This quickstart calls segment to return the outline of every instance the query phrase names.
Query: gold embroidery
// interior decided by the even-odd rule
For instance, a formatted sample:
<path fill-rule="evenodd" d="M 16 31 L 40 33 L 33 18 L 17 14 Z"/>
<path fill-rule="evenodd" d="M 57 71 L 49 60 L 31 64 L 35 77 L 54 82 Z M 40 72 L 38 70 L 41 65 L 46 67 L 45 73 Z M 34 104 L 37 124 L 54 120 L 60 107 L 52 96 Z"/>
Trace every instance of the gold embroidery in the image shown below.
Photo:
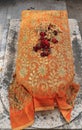
<path fill-rule="evenodd" d="M 14 80 L 9 89 L 9 93 L 10 101 L 9 99 L 10 105 L 13 109 L 17 109 L 22 110 L 24 106 L 24 105 L 27 101 L 29 103 L 32 99 L 31 95 L 30 95 L 26 89 L 21 85 L 19 87 L 19 84 Z M 14 84 L 13 85 L 13 83 L 14 83 Z"/>
<path fill-rule="evenodd" d="M 51 92 L 48 93 L 48 95 L 57 91 L 59 87 L 62 83 L 61 80 L 65 79 L 66 81 L 70 82 L 71 78 L 72 77 L 74 73 L 73 66 L 73 60 L 72 56 L 71 47 L 68 35 L 69 33 L 66 27 L 62 26 L 63 24 L 67 24 L 67 20 L 65 20 L 61 22 L 59 22 L 59 17 L 63 18 L 62 14 L 55 12 L 55 15 L 53 12 L 55 11 L 49 12 L 42 12 L 40 16 L 38 17 L 36 13 L 37 11 L 33 14 L 29 11 L 28 16 L 29 16 L 29 18 L 31 13 L 31 17 L 29 22 L 27 20 L 25 23 L 21 23 L 26 25 L 23 26 L 23 31 L 20 32 L 21 37 L 20 38 L 20 42 L 18 50 L 18 59 L 17 59 L 20 64 L 17 64 L 16 69 L 18 72 L 18 78 L 21 79 L 25 86 L 28 90 L 32 91 L 33 94 L 38 94 L 38 90 L 40 90 L 40 88 L 43 93 L 47 94 L 48 88 Z M 37 44 L 39 37 L 40 39 L 39 34 L 41 30 L 44 31 L 50 23 L 59 31 L 63 33 L 59 33 L 56 37 L 57 38 L 59 42 L 54 46 L 52 46 L 51 53 L 52 54 L 47 57 L 42 58 L 39 54 L 39 52 L 35 53 L 33 50 L 33 46 Z M 48 37 L 53 37 L 52 32 L 48 31 L 47 36 Z M 27 37 L 28 35 L 29 39 L 23 38 L 26 39 L 21 41 L 21 40 L 23 36 Z M 34 24 L 32 24 L 32 18 L 33 16 Z M 57 14 L 56 19 L 52 18 Z M 47 15 L 47 17 L 43 17 L 46 15 Z M 25 28 L 29 26 L 29 30 L 28 28 Z M 29 23 L 30 21 L 31 23 L 30 25 Z M 27 77 L 24 79 L 22 78 Z M 44 87 L 45 89 L 45 90 L 43 89 Z M 23 54 L 20 53 L 22 52 Z M 66 15 L 65 13 L 64 15 Z M 65 33 L 64 31 L 65 29 Z M 52 29 L 53 31 L 53 28 Z"/>

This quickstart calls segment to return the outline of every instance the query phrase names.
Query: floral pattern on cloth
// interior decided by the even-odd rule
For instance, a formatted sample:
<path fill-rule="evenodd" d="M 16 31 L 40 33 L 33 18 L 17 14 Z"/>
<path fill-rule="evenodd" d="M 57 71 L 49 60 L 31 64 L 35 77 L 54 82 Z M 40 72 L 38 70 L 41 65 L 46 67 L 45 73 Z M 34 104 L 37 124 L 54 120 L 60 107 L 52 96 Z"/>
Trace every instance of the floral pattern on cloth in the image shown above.
<path fill-rule="evenodd" d="M 71 117 L 71 112 L 74 106 L 74 100 L 79 89 L 79 85 L 73 82 L 74 74 L 74 65 L 73 61 L 72 48 L 70 42 L 70 37 L 69 32 L 68 21 L 67 12 L 65 11 L 23 11 L 22 14 L 22 18 L 21 22 L 20 29 L 18 44 L 18 51 L 16 63 L 16 71 L 14 76 L 13 77 L 13 81 L 10 85 L 9 90 L 10 114 L 10 118 L 12 127 L 15 130 L 22 129 L 26 127 L 31 125 L 34 121 L 34 111 L 50 110 L 54 110 L 55 107 L 59 107 L 58 108 L 67 122 L 69 122 Z M 40 38 L 39 34 L 40 32 L 45 30 L 45 29 L 49 24 L 56 25 L 57 29 L 57 30 L 61 30 L 62 33 L 59 33 L 59 34 L 55 36 L 58 42 L 58 43 L 54 45 L 51 49 L 51 54 L 46 57 L 41 57 L 38 50 L 36 54 L 34 50 L 33 52 L 33 47 L 38 43 L 38 39 Z"/>

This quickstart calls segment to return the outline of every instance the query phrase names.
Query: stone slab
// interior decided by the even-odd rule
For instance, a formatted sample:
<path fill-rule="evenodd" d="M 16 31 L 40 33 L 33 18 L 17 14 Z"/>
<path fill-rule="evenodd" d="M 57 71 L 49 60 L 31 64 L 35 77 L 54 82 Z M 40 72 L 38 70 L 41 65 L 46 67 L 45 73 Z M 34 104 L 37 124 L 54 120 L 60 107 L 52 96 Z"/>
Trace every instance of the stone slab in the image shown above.
<path fill-rule="evenodd" d="M 74 110 L 73 108 L 71 121 L 68 125 L 65 121 L 62 116 L 57 109 L 53 111 L 37 112 L 36 111 L 35 118 L 35 123 L 30 127 L 28 128 L 32 129 L 43 128 L 43 129 L 48 128 L 60 129 L 61 128 L 65 129 L 67 128 L 69 129 L 74 128 L 72 129 L 78 128 L 82 128 L 82 121 L 81 123 L 82 117 L 82 93 L 81 95 L 82 89 L 82 80 L 81 82 L 82 76 L 82 43 L 81 36 L 80 34 L 78 25 L 76 20 L 72 19 L 70 19 L 69 22 L 70 29 L 70 33 L 72 44 L 74 58 L 75 66 L 76 75 L 74 80 L 80 83 L 80 91 L 77 98 L 76 97 L 75 105 Z M 20 20 L 19 20 L 14 19 L 10 21 L 9 31 L 6 31 L 9 33 L 4 33 L 2 43 L 3 41 L 3 47 L 5 43 L 6 45 L 6 50 L 3 61 L 3 67 L 1 72 L 1 76 L 0 93 L 0 128 L 3 129 L 11 129 L 9 115 L 9 110 L 8 95 L 7 91 L 9 84 L 12 80 L 12 75 L 15 70 L 15 63 L 17 48 L 17 41 L 19 28 L 20 22 Z M 7 41 L 7 45 L 6 43 L 6 39 L 4 36 L 4 35 L 8 35 Z"/>

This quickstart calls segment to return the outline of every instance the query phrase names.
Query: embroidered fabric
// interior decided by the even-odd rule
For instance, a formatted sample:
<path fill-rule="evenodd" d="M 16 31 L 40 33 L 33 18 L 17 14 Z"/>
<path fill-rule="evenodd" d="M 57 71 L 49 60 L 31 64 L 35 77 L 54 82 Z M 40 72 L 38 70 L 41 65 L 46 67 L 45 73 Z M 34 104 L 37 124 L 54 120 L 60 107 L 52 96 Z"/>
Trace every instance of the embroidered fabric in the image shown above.
<path fill-rule="evenodd" d="M 73 108 L 74 104 L 74 100 L 79 89 L 79 85 L 73 82 L 74 74 L 74 68 L 72 50 L 70 42 L 70 37 L 69 32 L 68 21 L 67 12 L 65 11 L 23 11 L 22 14 L 22 21 L 21 21 L 19 37 L 18 44 L 18 53 L 16 63 L 16 71 L 11 84 L 9 88 L 9 92 L 10 112 L 10 116 L 12 128 L 17 130 L 25 127 L 31 125 L 34 121 L 34 111 L 51 110 L 55 108 L 53 107 L 58 107 L 58 108 L 68 123 L 70 120 L 71 116 L 71 112 Z M 51 54 L 46 57 L 42 57 L 41 58 L 39 50 L 37 53 L 33 51 L 33 46 L 35 46 L 39 41 L 38 42 L 40 32 L 48 29 L 49 24 L 55 25 L 58 32 L 59 31 L 63 33 L 58 33 L 58 35 L 51 35 L 53 33 L 49 32 L 51 39 L 55 37 L 58 41 L 58 43 L 54 45 L 51 49 Z M 50 41 L 50 44 L 52 44 L 52 41 Z"/>

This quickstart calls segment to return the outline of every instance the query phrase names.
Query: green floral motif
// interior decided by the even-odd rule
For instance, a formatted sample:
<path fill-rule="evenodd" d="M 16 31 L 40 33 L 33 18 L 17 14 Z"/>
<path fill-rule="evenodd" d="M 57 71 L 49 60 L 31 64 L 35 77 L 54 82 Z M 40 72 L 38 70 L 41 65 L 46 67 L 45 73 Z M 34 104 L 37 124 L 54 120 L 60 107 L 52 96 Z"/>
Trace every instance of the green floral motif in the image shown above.
<path fill-rule="evenodd" d="M 27 39 L 27 35 L 24 35 L 23 40 L 25 42 L 26 42 L 28 38 Z"/>
<path fill-rule="evenodd" d="M 64 69 L 60 67 L 60 70 L 59 68 L 58 72 L 60 76 L 64 76 L 66 73 L 65 69 Z"/>
<path fill-rule="evenodd" d="M 46 67 L 42 65 L 42 67 L 41 65 L 38 69 L 39 74 L 42 76 L 46 75 L 47 69 Z"/>
<path fill-rule="evenodd" d="M 26 68 L 22 68 L 20 71 L 20 75 L 23 77 L 26 76 L 27 72 L 27 69 Z"/>

